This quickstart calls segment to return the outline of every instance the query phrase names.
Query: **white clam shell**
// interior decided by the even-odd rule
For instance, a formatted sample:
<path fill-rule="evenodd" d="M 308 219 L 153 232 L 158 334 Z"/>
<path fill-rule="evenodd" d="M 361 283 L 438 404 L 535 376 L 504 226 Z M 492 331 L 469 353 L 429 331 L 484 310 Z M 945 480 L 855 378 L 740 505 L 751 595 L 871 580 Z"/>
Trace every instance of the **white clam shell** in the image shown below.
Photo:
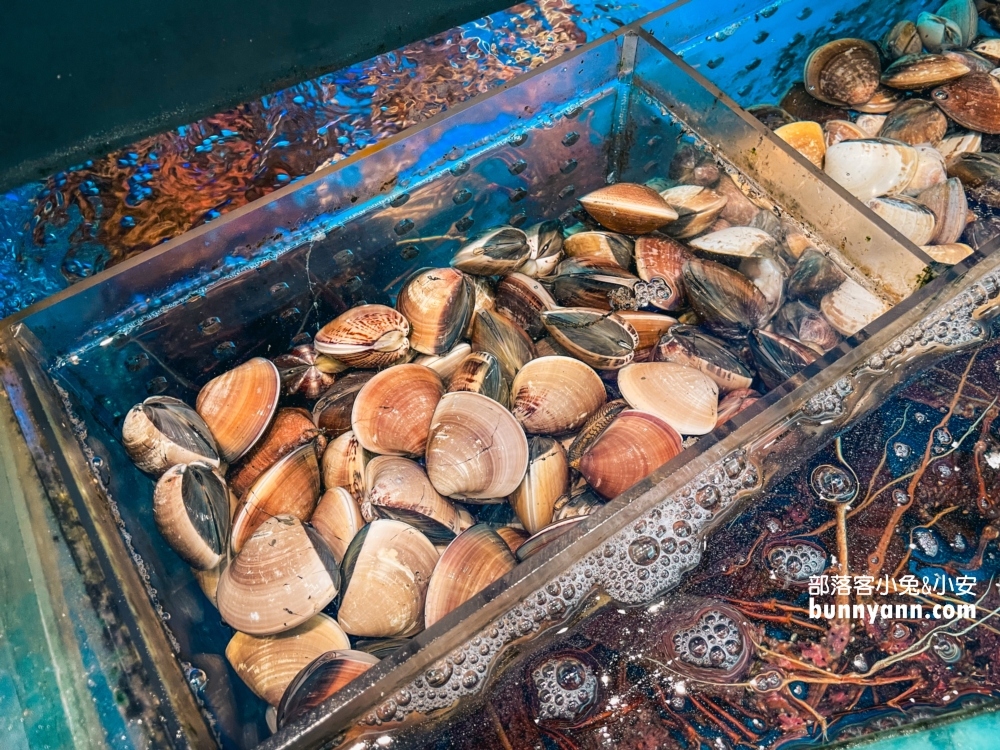
<path fill-rule="evenodd" d="M 847 279 L 838 288 L 824 296 L 820 304 L 821 311 L 831 324 L 843 335 L 850 336 L 856 333 L 888 310 L 889 306 L 852 279 Z"/>
<path fill-rule="evenodd" d="M 904 144 L 873 140 L 856 140 L 837 143 L 828 149 L 824 165 L 825 172 L 857 198 L 866 202 L 874 198 L 902 191 L 909 184 L 917 170 L 919 158 L 918 153 L 913 147 Z"/>
<path fill-rule="evenodd" d="M 913 200 L 899 197 L 887 197 L 871 199 L 867 204 L 873 211 L 915 244 L 920 245 L 927 245 L 934 235 L 936 223 L 934 213 L 929 209 Z"/>
<path fill-rule="evenodd" d="M 745 226 L 741 227 L 731 227 L 713 232 L 689 241 L 690 246 L 710 254 L 740 257 L 748 257 L 773 248 L 776 242 L 773 236 L 762 230 L 754 227 Z"/>
<path fill-rule="evenodd" d="M 651 363 L 633 363 L 622 369 L 617 380 L 623 397 L 632 408 L 657 416 L 683 435 L 703 435 L 714 429 L 717 419 L 718 397 L 718 385 L 705 374 L 693 368 L 670 362 L 655 362 Z"/>

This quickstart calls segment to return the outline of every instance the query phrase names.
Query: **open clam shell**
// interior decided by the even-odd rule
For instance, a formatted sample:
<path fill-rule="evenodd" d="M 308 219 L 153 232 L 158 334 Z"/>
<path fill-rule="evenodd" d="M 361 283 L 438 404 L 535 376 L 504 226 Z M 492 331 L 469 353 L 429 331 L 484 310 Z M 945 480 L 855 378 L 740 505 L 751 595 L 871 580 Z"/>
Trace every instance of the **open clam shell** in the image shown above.
<path fill-rule="evenodd" d="M 467 527 L 462 516 L 454 504 L 440 495 L 434 488 L 422 467 L 410 459 L 392 456 L 377 456 L 370 461 L 366 470 L 368 493 L 362 515 L 369 519 L 373 517 L 389 518 L 405 522 L 418 529 L 434 544 L 446 544 Z"/>
<path fill-rule="evenodd" d="M 567 258 L 557 268 L 555 274 L 545 279 L 545 284 L 558 304 L 567 307 L 590 307 L 604 309 L 636 309 L 644 304 L 639 301 L 637 293 L 647 287 L 639 278 L 615 265 L 591 259 L 579 259 Z M 662 282 L 659 297 L 666 298 L 671 291 Z"/>
<path fill-rule="evenodd" d="M 683 269 L 684 283 L 689 302 L 699 318 L 708 330 L 725 338 L 743 338 L 752 330 L 767 324 L 771 310 L 768 301 L 756 286 L 742 274 L 719 263 L 694 259 L 686 263 Z"/>
<path fill-rule="evenodd" d="M 211 466 L 198 462 L 173 466 L 167 470 L 157 482 L 153 496 L 153 515 L 157 528 L 168 544 L 188 565 L 198 570 L 208 570 L 217 567 L 225 554 L 230 527 L 230 502 L 226 484 Z"/>
<path fill-rule="evenodd" d="M 753 374 L 734 353 L 727 348 L 724 342 L 709 335 L 696 327 L 678 324 L 661 338 L 653 352 L 652 361 L 663 362 L 671 362 L 698 370 L 713 380 L 722 391 L 749 388 L 753 379 Z"/>
<path fill-rule="evenodd" d="M 903 90 L 921 90 L 934 87 L 962 77 L 970 72 L 970 67 L 963 61 L 937 54 L 915 54 L 901 57 L 887 67 L 882 76 L 882 83 L 893 88 Z"/>
<path fill-rule="evenodd" d="M 469 392 L 446 393 L 433 414 L 426 451 L 427 474 L 436 491 L 447 497 L 481 499 L 501 497 L 511 494 L 521 482 L 527 466 L 528 448 L 524 431 L 513 415 L 496 402 L 483 395 Z"/>
<path fill-rule="evenodd" d="M 678 212 L 678 219 L 666 226 L 665 231 L 671 236 L 682 239 L 693 237 L 706 231 L 710 228 L 723 211 L 728 201 L 727 197 L 709 188 L 699 185 L 680 185 L 659 192 L 661 196 Z"/>
<path fill-rule="evenodd" d="M 638 335 L 633 327 L 616 314 L 588 308 L 563 308 L 541 313 L 542 321 L 555 341 L 574 357 L 599 370 L 613 370 L 623 367 L 633 360 L 638 343 Z"/>
<path fill-rule="evenodd" d="M 572 431 L 580 427 L 607 400 L 603 382 L 594 370 L 585 363 L 570 357 L 551 356 L 535 359 L 520 370 L 511 387 L 511 412 L 527 433 L 556 435 Z"/>
<path fill-rule="evenodd" d="M 798 299 L 787 303 L 782 307 L 775 319 L 775 330 L 783 335 L 792 337 L 816 351 L 822 353 L 827 351 L 840 343 L 841 337 L 819 310 L 805 302 Z"/>
<path fill-rule="evenodd" d="M 263 472 L 293 450 L 309 443 L 316 443 L 316 449 L 321 454 L 326 444 L 325 438 L 315 425 L 309 412 L 300 408 L 283 408 L 278 410 L 273 421 L 264 436 L 238 463 L 231 467 L 227 477 L 229 486 L 237 496 L 242 496 Z"/>
<path fill-rule="evenodd" d="M 465 531 L 453 540 L 441 555 L 430 578 L 425 601 L 425 626 L 429 627 L 490 584 L 504 575 L 514 567 L 516 560 L 505 541 L 487 524 L 478 524 Z"/>
<path fill-rule="evenodd" d="M 963 46 L 962 29 L 952 20 L 943 16 L 922 11 L 917 18 L 916 27 L 924 48 L 933 54 Z"/>
<path fill-rule="evenodd" d="M 339 565 L 342 560 L 348 546 L 353 538 L 365 524 L 358 503 L 349 491 L 343 487 L 332 487 L 322 495 L 309 521 L 327 544 Z"/>
<path fill-rule="evenodd" d="M 810 348 L 789 338 L 765 331 L 754 331 L 748 342 L 760 378 L 768 388 L 775 388 L 803 368 L 815 361 L 817 354 Z"/>
<path fill-rule="evenodd" d="M 805 63 L 804 76 L 806 90 L 813 96 L 821 101 L 838 106 L 850 106 L 859 105 L 869 101 L 878 87 L 881 71 L 881 66 L 878 51 L 871 43 L 859 39 L 843 38 L 828 43 L 813 50 Z"/>
<path fill-rule="evenodd" d="M 630 237 L 612 232 L 598 231 L 586 231 L 570 235 L 563 241 L 563 249 L 566 257 L 575 258 L 589 258 L 605 263 L 615 265 L 626 270 L 630 268 L 632 260 L 634 242 Z"/>
<path fill-rule="evenodd" d="M 370 452 L 389 455 L 418 456 L 424 452 L 432 415 L 444 390 L 440 377 L 430 368 L 410 363 L 400 365 L 379 372 L 363 386 L 354 402 L 351 421 L 353 432 L 362 446 Z"/>
<path fill-rule="evenodd" d="M 298 673 L 288 686 L 279 703 L 277 714 L 277 727 L 282 728 L 314 709 L 354 679 L 362 674 L 380 661 L 377 657 L 361 651 L 344 648 L 329 651 L 318 656 Z"/>
<path fill-rule="evenodd" d="M 230 463 L 243 456 L 265 433 L 276 411 L 281 390 L 280 376 L 276 367 L 271 361 L 257 356 L 209 381 L 199 392 L 195 409 L 211 430 L 223 461 Z"/>
<path fill-rule="evenodd" d="M 728 393 L 720 400 L 718 414 L 717 427 L 721 426 L 745 409 L 751 406 L 760 398 L 760 394 L 756 391 L 749 389 L 738 389 Z"/>
<path fill-rule="evenodd" d="M 158 476 L 174 465 L 195 462 L 204 463 L 216 469 L 220 464 L 219 450 L 209 427 L 196 411 L 179 399 L 156 395 L 133 407 L 126 415 L 122 429 L 122 443 L 130 458 L 140 470 Z"/>
<path fill-rule="evenodd" d="M 397 309 L 411 325 L 409 343 L 414 350 L 427 355 L 439 355 L 448 351 L 457 343 L 468 325 L 473 309 L 475 292 L 471 282 L 463 273 L 451 268 L 436 269 L 422 269 L 413 274 L 403 285 L 398 294 L 396 305 Z"/>
<path fill-rule="evenodd" d="M 636 353 L 637 358 L 641 360 L 646 359 L 665 333 L 678 322 L 676 318 L 656 313 L 641 311 L 627 311 L 623 310 L 616 313 L 620 318 L 633 327 L 637 334 L 638 338 Z"/>
<path fill-rule="evenodd" d="M 510 226 L 501 226 L 489 230 L 475 237 L 460 248 L 451 261 L 452 266 L 467 273 L 486 276 L 501 274 L 515 270 L 525 262 L 529 256 L 530 250 L 527 237 L 524 231 Z"/>
<path fill-rule="evenodd" d="M 475 352 L 484 351 L 490 353 L 497 359 L 504 377 L 508 382 L 512 380 L 520 368 L 535 356 L 534 347 L 529 335 L 503 314 L 489 310 L 484 310 L 476 313 L 472 336 L 472 347 Z"/>
<path fill-rule="evenodd" d="M 445 354 L 439 355 L 422 355 L 415 358 L 412 363 L 428 367 L 437 372 L 444 382 L 451 378 L 462 362 L 472 351 L 471 345 L 464 341 L 457 344 Z"/>
<path fill-rule="evenodd" d="M 295 347 L 290 353 L 276 357 L 274 362 L 279 371 L 283 392 L 289 395 L 302 394 L 306 399 L 315 400 L 334 384 L 336 373 L 346 370 L 346 365 L 326 355 L 319 355 L 311 344 L 304 344 Z"/>
<path fill-rule="evenodd" d="M 353 405 L 359 391 L 376 373 L 368 371 L 348 373 L 337 380 L 333 386 L 317 401 L 313 408 L 313 419 L 318 428 L 324 431 L 328 438 L 334 438 L 350 430 Z"/>
<path fill-rule="evenodd" d="M 681 449 L 681 438 L 672 427 L 655 415 L 639 411 L 627 410 L 620 413 L 581 456 L 579 470 L 590 486 L 605 498 L 614 498 L 650 474 L 678 454 Z"/>
<path fill-rule="evenodd" d="M 378 519 L 364 527 L 352 540 L 341 565 L 343 586 L 337 621 L 348 634 L 366 637 L 397 637 L 413 635 L 423 629 L 425 597 L 428 583 L 439 556 L 433 544 L 417 529 L 403 522 L 389 519 Z"/>
<path fill-rule="evenodd" d="M 960 125 L 971 130 L 991 134 L 1000 134 L 1000 82 L 993 75 L 980 72 L 973 72 L 956 80 L 943 84 L 931 92 L 931 98 L 946 115 Z"/>
<path fill-rule="evenodd" d="M 919 54 L 923 49 L 923 45 L 914 22 L 909 20 L 904 20 L 896 23 L 886 34 L 882 39 L 881 46 L 887 58 L 894 60 L 906 55 Z"/>
<path fill-rule="evenodd" d="M 816 122 L 808 121 L 799 121 L 780 127 L 774 131 L 775 135 L 783 140 L 813 163 L 818 169 L 822 169 L 826 150 L 826 139 L 823 126 Z"/>
<path fill-rule="evenodd" d="M 873 139 L 869 140 L 842 141 L 828 148 L 823 170 L 859 200 L 867 201 L 880 196 L 902 192 L 913 178 L 918 166 L 918 152 L 911 146 L 901 143 Z"/>
<path fill-rule="evenodd" d="M 931 102 L 920 99 L 910 99 L 901 103 L 889 113 L 880 133 L 881 138 L 893 139 L 912 145 L 928 143 L 936 145 L 944 136 L 948 127 L 947 117 Z"/>
<path fill-rule="evenodd" d="M 231 548 L 234 554 L 238 554 L 246 542 L 261 524 L 269 518 L 281 514 L 291 515 L 303 521 L 309 520 L 318 501 L 320 493 L 320 473 L 315 446 L 311 443 L 300 447 L 285 456 L 262 473 L 242 497 L 233 519 L 231 539 Z"/>
<path fill-rule="evenodd" d="M 278 705 L 286 689 L 303 668 L 323 653 L 350 648 L 349 639 L 334 619 L 320 612 L 294 629 L 272 636 L 256 636 L 237 632 L 226 647 L 226 658 L 237 674 L 257 696 L 274 707 Z"/>
<path fill-rule="evenodd" d="M 682 435 L 701 435 L 710 432 L 716 424 L 719 388 L 715 381 L 699 370 L 672 362 L 653 362 L 649 363 L 633 363 L 619 372 L 618 385 L 623 397 L 632 408 L 657 416 Z"/>
<path fill-rule="evenodd" d="M 353 431 L 348 431 L 331 442 L 323 453 L 321 464 L 323 483 L 326 488 L 343 487 L 348 491 L 358 504 L 363 502 L 367 491 L 365 481 L 365 468 L 370 458 L 368 451 L 362 446 Z"/>
<path fill-rule="evenodd" d="M 569 469 L 566 453 L 562 445 L 551 437 L 537 436 L 529 439 L 529 458 L 527 471 L 523 480 L 511 497 L 511 504 L 525 529 L 531 534 L 535 533 L 551 523 L 557 501 L 568 492 L 569 478 Z"/>
<path fill-rule="evenodd" d="M 837 330 L 845 336 L 851 336 L 886 312 L 889 308 L 884 302 L 852 279 L 846 279 L 841 285 L 823 297 L 820 307 L 822 313 Z"/>
<path fill-rule="evenodd" d="M 775 252 L 762 252 L 756 255 L 747 257 L 740 261 L 738 270 L 755 285 L 764 297 L 768 305 L 765 317 L 769 319 L 775 314 L 784 301 L 786 283 L 789 273 L 787 266 Z"/>
<path fill-rule="evenodd" d="M 465 391 L 479 393 L 492 399 L 506 407 L 509 403 L 509 388 L 496 357 L 486 351 L 469 353 L 452 377 L 448 384 L 448 392 L 456 392 Z"/>
<path fill-rule="evenodd" d="M 637 239 L 635 243 L 635 257 L 637 272 L 642 280 L 648 282 L 656 278 L 664 279 L 670 292 L 666 296 L 652 300 L 653 306 L 663 310 L 675 310 L 684 306 L 685 300 L 682 278 L 683 263 L 694 257 L 687 247 L 675 239 L 658 235 L 648 235 Z"/>
<path fill-rule="evenodd" d="M 351 308 L 319 330 L 314 339 L 314 345 L 317 351 L 331 356 L 353 367 L 366 368 L 379 368 L 395 364 L 406 356 L 409 350 L 409 322 L 400 312 L 384 305 L 367 304 Z"/>
<path fill-rule="evenodd" d="M 710 187 L 714 186 L 719 180 L 720 174 L 719 168 L 710 152 L 692 143 L 680 143 L 673 156 L 668 171 L 668 177 L 680 183 L 699 185 Z"/>
<path fill-rule="evenodd" d="M 495 309 L 524 330 L 534 340 L 544 335 L 545 330 L 538 315 L 544 310 L 553 309 L 558 305 L 542 284 L 534 279 L 519 273 L 511 273 L 503 278 L 497 286 L 496 294 Z"/>
<path fill-rule="evenodd" d="M 867 204 L 873 211 L 915 244 L 920 245 L 928 244 L 935 233 L 936 224 L 935 215 L 930 209 L 911 199 L 900 197 L 884 197 L 870 200 Z"/>
<path fill-rule="evenodd" d="M 835 263 L 822 253 L 814 248 L 807 248 L 800 256 L 789 277 L 787 284 L 787 296 L 791 299 L 802 299 L 818 304 L 824 295 L 836 289 L 845 280 L 846 275 Z"/>
<path fill-rule="evenodd" d="M 291 515 L 280 515 L 265 520 L 226 568 L 219 582 L 217 593 L 219 612 L 227 623 L 238 630 L 253 635 L 273 635 L 296 627 L 323 609 L 337 594 L 340 587 L 340 574 L 332 552 L 316 531 Z"/>
<path fill-rule="evenodd" d="M 562 225 L 557 221 L 545 221 L 534 225 L 525 230 L 529 251 L 528 258 L 517 270 L 521 273 L 533 278 L 545 276 L 552 272 L 562 256 L 564 243 Z"/>
<path fill-rule="evenodd" d="M 599 189 L 581 198 L 580 203 L 588 213 L 604 227 L 614 232 L 633 235 L 646 234 L 662 227 L 678 218 L 677 212 L 654 190 L 646 186 L 632 183 L 617 183 Z"/>
<path fill-rule="evenodd" d="M 744 258 L 775 249 L 776 241 L 772 235 L 764 230 L 749 226 L 734 226 L 698 237 L 690 241 L 690 246 L 705 253 L 710 257 L 719 256 L 726 258 Z"/>

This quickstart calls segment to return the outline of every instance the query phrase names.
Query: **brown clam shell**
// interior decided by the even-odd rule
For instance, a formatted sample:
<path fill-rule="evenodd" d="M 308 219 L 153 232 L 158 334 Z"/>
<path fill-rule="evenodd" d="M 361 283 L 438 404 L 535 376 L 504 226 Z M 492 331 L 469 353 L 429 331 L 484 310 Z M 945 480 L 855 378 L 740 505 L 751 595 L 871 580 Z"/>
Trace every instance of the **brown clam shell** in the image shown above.
<path fill-rule="evenodd" d="M 229 495 L 226 484 L 213 467 L 198 461 L 190 464 L 179 464 L 167 470 L 159 479 L 153 492 L 153 513 L 156 526 L 168 544 L 188 565 L 197 570 L 209 570 L 218 566 L 225 556 L 230 527 Z"/>
<path fill-rule="evenodd" d="M 720 401 L 718 409 L 718 417 L 716 427 L 721 426 L 745 409 L 751 406 L 760 398 L 760 394 L 756 391 L 749 389 L 737 389 L 726 394 Z"/>
<path fill-rule="evenodd" d="M 196 410 L 208 426 L 218 446 L 221 458 L 229 464 L 241 457 L 264 435 L 276 411 L 281 390 L 280 377 L 276 366 L 269 360 L 257 356 L 209 381 L 199 392 L 196 403 Z"/>
<path fill-rule="evenodd" d="M 980 72 L 974 72 L 937 88 L 930 94 L 933 100 L 949 118 L 966 128 L 988 134 L 1000 134 L 1000 82 L 992 75 Z"/>
<path fill-rule="evenodd" d="M 916 26 L 912 20 L 904 20 L 896 23 L 887 33 L 882 41 L 883 50 L 889 59 L 894 60 L 907 54 L 917 54 L 922 51 L 923 46 L 918 34 Z"/>
<path fill-rule="evenodd" d="M 660 339 L 673 325 L 677 324 L 676 318 L 656 313 L 641 311 L 631 311 L 623 310 L 615 313 L 636 331 L 638 338 L 636 353 L 636 358 L 640 360 L 646 359 Z"/>
<path fill-rule="evenodd" d="M 820 101 L 839 106 L 852 106 L 862 104 L 870 100 L 878 87 L 881 71 L 881 66 L 878 51 L 871 43 L 860 39 L 842 38 L 823 45 L 812 51 L 805 64 L 804 79 L 806 90 Z"/>
<path fill-rule="evenodd" d="M 496 311 L 504 315 L 528 334 L 534 340 L 544 335 L 545 330 L 539 318 L 540 311 L 556 308 L 556 302 L 541 284 L 534 279 L 519 273 L 511 273 L 504 277 L 497 286 L 495 304 Z"/>
<path fill-rule="evenodd" d="M 896 60 L 886 68 L 881 79 L 883 84 L 892 88 L 904 90 L 924 90 L 960 78 L 970 72 L 968 65 L 961 61 L 938 54 L 907 55 Z"/>
<path fill-rule="evenodd" d="M 728 201 L 727 197 L 709 188 L 698 185 L 680 185 L 660 192 L 661 196 L 678 212 L 678 219 L 665 227 L 665 231 L 671 236 L 681 239 L 693 237 L 709 229 L 720 215 Z"/>
<path fill-rule="evenodd" d="M 781 107 L 798 120 L 816 121 L 822 124 L 832 119 L 844 119 L 844 109 L 840 106 L 835 106 L 821 101 L 808 92 L 803 82 L 797 82 L 791 86 L 779 103 Z M 747 222 L 734 222 L 739 225 Z"/>
<path fill-rule="evenodd" d="M 208 426 L 196 411 L 182 401 L 172 397 L 154 396 L 133 407 L 126 415 L 122 429 L 122 444 L 131 459 L 140 470 L 158 476 L 172 466 L 194 462 L 203 462 L 217 469 L 220 465 L 219 450 Z"/>
<path fill-rule="evenodd" d="M 348 546 L 353 538 L 365 524 L 357 502 L 349 491 L 343 487 L 332 487 L 322 495 L 309 521 L 327 544 L 339 564 L 342 560 Z"/>
<path fill-rule="evenodd" d="M 365 469 L 370 457 L 353 432 L 349 430 L 331 442 L 323 453 L 321 465 L 324 486 L 328 488 L 339 487 L 345 488 L 360 506 L 366 496 Z"/>
<path fill-rule="evenodd" d="M 954 243 L 961 237 L 967 223 L 968 207 L 966 193 L 959 179 L 952 177 L 945 182 L 935 185 L 920 192 L 915 199 L 932 211 L 936 219 L 935 230 L 930 242 L 936 245 L 944 245 Z"/>
<path fill-rule="evenodd" d="M 633 360 L 639 342 L 638 335 L 631 325 L 615 314 L 606 311 L 586 308 L 563 308 L 542 313 L 542 320 L 552 337 L 573 356 L 596 369 L 613 370 L 623 367 Z"/>
<path fill-rule="evenodd" d="M 710 331 L 726 338 L 743 338 L 751 330 L 766 324 L 770 306 L 761 291 L 745 276 L 719 263 L 694 259 L 685 263 L 683 270 L 684 283 L 689 302 L 700 320 Z"/>
<path fill-rule="evenodd" d="M 472 346 L 474 351 L 487 351 L 498 360 L 505 379 L 510 382 L 521 367 L 535 356 L 534 348 L 529 335 L 504 315 L 490 310 L 477 312 L 472 334 Z"/>
<path fill-rule="evenodd" d="M 408 523 L 422 531 L 434 543 L 447 543 L 466 528 L 463 518 L 454 504 L 440 495 L 434 488 L 422 467 L 410 459 L 394 456 L 377 456 L 370 461 L 366 470 L 367 497 L 362 509 L 362 516 L 369 521 L 377 517 L 392 518 Z"/>
<path fill-rule="evenodd" d="M 314 346 L 317 351 L 331 356 L 353 367 L 366 368 L 379 368 L 394 364 L 406 356 L 409 350 L 409 341 L 407 337 L 410 327 L 408 320 L 398 311 L 384 305 L 368 304 L 351 308 L 321 328 L 314 337 Z"/>
<path fill-rule="evenodd" d="M 301 446 L 289 453 L 262 473 L 242 497 L 233 519 L 231 539 L 231 548 L 234 554 L 238 554 L 246 542 L 261 524 L 270 517 L 281 514 L 291 515 L 303 521 L 309 520 L 318 501 L 320 493 L 320 472 L 315 447 L 312 443 Z"/>
<path fill-rule="evenodd" d="M 898 140 L 913 145 L 925 143 L 935 144 L 944 137 L 948 124 L 947 119 L 937 107 L 931 102 L 919 99 L 911 99 L 902 103 L 890 112 L 880 132 L 880 137 Z"/>
<path fill-rule="evenodd" d="M 227 480 L 230 488 L 239 497 L 245 493 L 261 473 L 296 448 L 315 441 L 317 453 L 322 453 L 327 441 L 315 425 L 309 412 L 300 408 L 283 408 L 278 410 L 266 434 L 241 460 L 229 469 Z"/>
<path fill-rule="evenodd" d="M 588 258 L 617 266 L 625 270 L 629 269 L 631 265 L 634 243 L 632 239 L 626 236 L 610 232 L 594 231 L 585 231 L 568 236 L 563 243 L 563 249 L 566 257 L 575 258 Z"/>
<path fill-rule="evenodd" d="M 278 706 L 276 721 L 276 728 L 282 728 L 308 713 L 373 666 L 379 662 L 379 658 L 365 652 L 347 648 L 329 651 L 316 657 L 311 663 L 304 667 L 289 685 Z"/>
<path fill-rule="evenodd" d="M 871 99 L 868 102 L 854 106 L 857 111 L 869 114 L 884 114 L 893 110 L 903 99 L 904 95 L 902 92 L 883 85 L 880 85 Z"/>
<path fill-rule="evenodd" d="M 276 357 L 274 362 L 279 371 L 283 392 L 289 395 L 300 394 L 310 400 L 317 398 L 334 384 L 336 373 L 346 369 L 346 365 L 326 355 L 318 355 L 312 344 L 302 344 L 294 348 L 290 353 Z"/>
<path fill-rule="evenodd" d="M 561 444 L 551 437 L 536 437 L 529 439 L 529 458 L 527 471 L 523 480 L 511 497 L 511 504 L 525 529 L 532 535 L 552 522 L 556 502 L 568 492 L 569 476 L 569 468 L 565 451 Z"/>
<path fill-rule="evenodd" d="M 727 202 L 720 215 L 720 220 L 724 220 L 735 226 L 749 225 L 759 212 L 759 207 L 753 203 L 747 195 L 739 186 L 731 175 L 723 174 L 715 188 L 718 193 L 726 198 Z M 811 101 L 816 101 L 810 97 Z"/>
<path fill-rule="evenodd" d="M 452 268 L 438 268 L 418 270 L 404 283 L 398 294 L 396 308 L 410 323 L 410 347 L 423 354 L 438 355 L 445 353 L 457 343 L 469 323 L 475 300 L 475 292 L 471 282 L 463 273 Z"/>
<path fill-rule="evenodd" d="M 654 190 L 648 186 L 631 183 L 617 183 L 599 189 L 581 198 L 580 202 L 587 212 L 603 226 L 611 231 L 632 235 L 649 233 L 677 219 L 677 212 Z"/>
<path fill-rule="evenodd" d="M 287 687 L 301 670 L 321 654 L 333 650 L 350 648 L 349 639 L 334 619 L 320 612 L 294 629 L 272 636 L 256 636 L 237 632 L 226 647 L 226 658 L 237 674 L 257 696 L 274 707 L 278 705 Z"/>
<path fill-rule="evenodd" d="M 509 526 L 502 526 L 495 529 L 496 533 L 503 539 L 513 553 L 529 538 L 529 534 L 525 530 Z"/>
<path fill-rule="evenodd" d="M 640 481 L 681 452 L 681 438 L 671 426 L 654 415 L 634 410 L 626 410 L 619 414 L 583 454 L 580 460 L 580 471 L 592 488 L 605 498 L 614 498 Z"/>
<path fill-rule="evenodd" d="M 313 408 L 313 419 L 316 425 L 330 438 L 335 438 L 351 429 L 351 416 L 354 402 L 359 391 L 376 373 L 368 371 L 348 373 L 338 380 L 316 403 Z"/>
<path fill-rule="evenodd" d="M 948 265 L 953 265 L 963 260 L 973 254 L 974 250 L 968 245 L 963 243 L 951 243 L 949 244 L 921 246 L 921 249 L 936 262 Z"/>
<path fill-rule="evenodd" d="M 683 435 L 701 435 L 710 432 L 716 424 L 719 389 L 715 381 L 699 370 L 672 362 L 651 362 L 647 363 L 633 363 L 619 372 L 618 385 L 623 397 L 632 408 L 657 416 Z"/>
<path fill-rule="evenodd" d="M 362 387 L 354 403 L 352 414 L 352 428 L 360 444 L 369 452 L 389 455 L 418 456 L 424 452 L 432 416 L 444 389 L 440 377 L 431 369 L 417 364 L 402 364 L 378 373 Z"/>
<path fill-rule="evenodd" d="M 425 627 L 429 627 L 483 589 L 514 568 L 516 561 L 506 542 L 487 524 L 478 524 L 465 531 L 454 539 L 443 552 L 432 573 L 426 595 L 424 615 Z"/>
<path fill-rule="evenodd" d="M 579 463 L 582 456 L 590 446 L 620 413 L 630 408 L 627 402 L 623 399 L 616 399 L 605 404 L 590 418 L 570 444 L 567 450 L 567 458 L 570 466 L 575 469 L 579 469 Z"/>
<path fill-rule="evenodd" d="M 684 306 L 685 298 L 682 277 L 683 263 L 693 257 L 690 250 L 678 240 L 660 235 L 648 235 L 637 239 L 635 245 L 635 256 L 637 273 L 642 280 L 648 282 L 655 278 L 663 278 L 672 292 L 665 298 L 654 300 L 652 304 L 660 309 L 667 310 L 675 310 Z"/>
<path fill-rule="evenodd" d="M 461 363 L 472 351 L 471 345 L 464 341 L 457 344 L 445 354 L 439 355 L 422 355 L 415 358 L 412 363 L 426 366 L 438 373 L 442 380 L 446 381 L 451 378 Z"/>
<path fill-rule="evenodd" d="M 521 562 L 549 547 L 557 541 L 566 533 L 584 521 L 587 516 L 577 516 L 555 522 L 533 535 L 519 545 L 515 555 L 518 561 Z"/>
<path fill-rule="evenodd" d="M 470 353 L 463 361 L 451 378 L 448 384 L 447 392 L 457 392 L 464 391 L 480 393 L 496 401 L 505 407 L 509 405 L 509 387 L 503 376 L 498 360 L 487 351 Z"/>
<path fill-rule="evenodd" d="M 586 421 L 607 400 L 603 382 L 594 370 L 584 363 L 574 358 L 553 356 L 535 359 L 520 370 L 511 387 L 511 412 L 528 433 L 554 435 L 572 431 L 582 426 Z"/>
<path fill-rule="evenodd" d="M 298 626 L 322 610 L 337 595 L 340 579 L 338 567 L 329 548 L 316 532 L 291 515 L 280 515 L 265 520 L 226 568 L 219 582 L 217 593 L 219 612 L 227 623 L 238 630 L 253 635 L 273 635 Z"/>

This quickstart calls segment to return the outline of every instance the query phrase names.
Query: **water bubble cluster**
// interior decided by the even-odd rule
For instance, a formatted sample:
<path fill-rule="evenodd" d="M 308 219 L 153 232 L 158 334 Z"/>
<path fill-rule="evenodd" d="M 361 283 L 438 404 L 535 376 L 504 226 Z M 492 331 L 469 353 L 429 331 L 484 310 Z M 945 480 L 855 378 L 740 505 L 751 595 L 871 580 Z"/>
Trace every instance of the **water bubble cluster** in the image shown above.
<path fill-rule="evenodd" d="M 821 549 L 808 543 L 798 543 L 793 545 L 782 545 L 774 547 L 767 552 L 767 563 L 774 573 L 788 582 L 798 583 L 807 582 L 810 577 L 821 574 L 827 565 L 827 554 Z"/>
<path fill-rule="evenodd" d="M 598 683 L 596 672 L 578 656 L 561 655 L 547 660 L 531 672 L 538 702 L 537 716 L 539 720 L 558 720 L 568 722 L 578 721 L 583 714 L 596 703 Z"/>
<path fill-rule="evenodd" d="M 745 650 L 745 646 L 742 633 L 738 624 L 723 612 L 711 610 L 702 615 L 691 627 L 677 632 L 673 635 L 674 649 L 681 660 L 695 667 L 720 669 L 728 671 L 737 666 Z"/>

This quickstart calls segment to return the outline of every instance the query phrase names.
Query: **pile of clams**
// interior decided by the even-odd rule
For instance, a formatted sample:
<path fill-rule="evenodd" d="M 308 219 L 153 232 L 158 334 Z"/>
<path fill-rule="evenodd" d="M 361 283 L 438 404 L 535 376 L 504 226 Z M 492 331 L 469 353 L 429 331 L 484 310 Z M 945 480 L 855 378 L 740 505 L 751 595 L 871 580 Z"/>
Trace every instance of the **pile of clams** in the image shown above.
<path fill-rule="evenodd" d="M 792 86 L 778 106 L 763 104 L 748 110 L 807 158 L 935 260 L 945 264 L 957 263 L 1000 232 L 1000 38 L 981 36 L 979 18 L 974 0 L 949 0 L 934 13 L 922 12 L 915 20 L 900 20 L 879 40 L 840 38 L 814 49 L 804 65 L 803 81 Z M 983 29 L 1000 30 L 998 6 L 991 2 L 982 4 Z"/>
<path fill-rule="evenodd" d="M 557 538 L 561 533 L 674 458 L 688 442 L 716 428 L 881 313 L 885 304 L 846 274 L 799 229 L 751 200 L 735 179 L 706 154 L 684 143 L 673 158 L 669 179 L 610 185 L 583 197 L 572 226 L 549 220 L 526 229 L 502 226 L 464 242 L 448 267 L 421 269 L 404 281 L 392 306 L 367 303 L 344 311 L 302 345 L 274 360 L 254 357 L 204 384 L 193 406 L 161 395 L 133 407 L 123 423 L 123 444 L 138 467 L 156 478 L 152 509 L 159 532 L 188 565 L 235 634 L 225 652 L 234 670 L 258 696 L 275 708 L 278 727 L 300 715 Z"/>

